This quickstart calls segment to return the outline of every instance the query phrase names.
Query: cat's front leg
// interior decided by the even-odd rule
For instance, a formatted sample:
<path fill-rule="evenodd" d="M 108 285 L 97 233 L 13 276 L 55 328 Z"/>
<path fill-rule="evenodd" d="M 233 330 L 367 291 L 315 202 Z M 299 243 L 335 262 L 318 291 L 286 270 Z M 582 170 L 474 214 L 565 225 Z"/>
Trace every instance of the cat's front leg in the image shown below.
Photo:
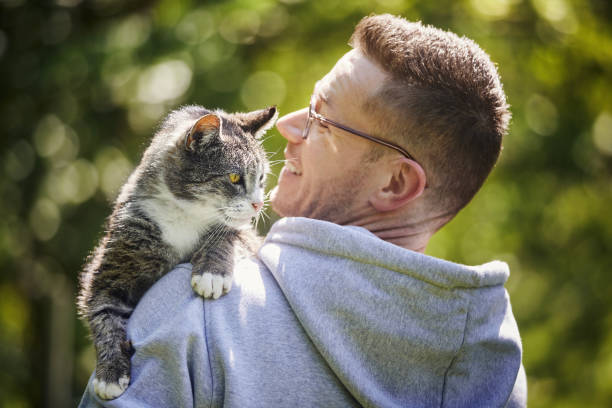
<path fill-rule="evenodd" d="M 130 358 L 133 353 L 131 342 L 126 337 L 126 317 L 118 314 L 114 309 L 103 310 L 91 317 L 90 323 L 92 327 L 97 357 L 95 376 L 93 383 L 94 390 L 101 399 L 107 400 L 116 398 L 124 392 L 129 385 L 130 377 Z"/>
<path fill-rule="evenodd" d="M 223 225 L 218 232 L 209 235 L 200 249 L 196 251 L 191 260 L 193 267 L 192 272 L 191 285 L 195 292 L 205 298 L 217 299 L 223 294 L 228 293 L 231 289 L 233 280 L 234 254 L 234 246 L 238 235 L 236 230 Z"/>

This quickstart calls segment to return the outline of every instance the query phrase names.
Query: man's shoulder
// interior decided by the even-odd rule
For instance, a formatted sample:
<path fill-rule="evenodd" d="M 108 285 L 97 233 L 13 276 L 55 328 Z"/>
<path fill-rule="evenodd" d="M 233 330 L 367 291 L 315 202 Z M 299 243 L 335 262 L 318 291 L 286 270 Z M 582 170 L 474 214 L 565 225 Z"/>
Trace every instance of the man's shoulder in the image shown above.
<path fill-rule="evenodd" d="M 198 314 L 197 299 L 190 286 L 191 270 L 191 264 L 180 264 L 157 281 L 144 295 L 138 303 L 128 322 L 128 335 L 133 343 L 138 343 L 162 330 L 166 331 L 179 330 L 186 325 L 176 324 L 178 316 L 182 320 Z M 167 326 L 177 326 L 172 328 Z"/>
<path fill-rule="evenodd" d="M 182 331 L 203 330 L 204 318 L 204 299 L 194 292 L 191 286 L 192 265 L 188 263 L 178 265 L 155 283 L 140 300 L 131 317 L 128 324 L 128 332 L 131 340 L 137 342 L 160 332 L 172 332 L 185 335 Z M 254 300 L 265 298 L 265 284 L 263 276 L 266 272 L 262 264 L 254 257 L 242 259 L 236 263 L 233 273 L 234 279 L 231 291 L 220 299 L 211 301 L 230 308 L 237 303 L 230 298 L 246 298 Z"/>

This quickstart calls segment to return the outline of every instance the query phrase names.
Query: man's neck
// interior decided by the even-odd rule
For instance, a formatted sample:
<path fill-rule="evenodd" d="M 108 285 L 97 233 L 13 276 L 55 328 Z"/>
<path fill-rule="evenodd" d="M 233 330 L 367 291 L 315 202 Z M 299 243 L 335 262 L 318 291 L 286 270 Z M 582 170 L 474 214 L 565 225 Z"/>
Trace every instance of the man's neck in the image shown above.
<path fill-rule="evenodd" d="M 345 225 L 353 225 L 365 228 L 383 240 L 410 250 L 423 253 L 431 238 L 436 231 L 448 221 L 448 216 L 418 219 L 391 213 L 376 213 L 354 219 Z"/>

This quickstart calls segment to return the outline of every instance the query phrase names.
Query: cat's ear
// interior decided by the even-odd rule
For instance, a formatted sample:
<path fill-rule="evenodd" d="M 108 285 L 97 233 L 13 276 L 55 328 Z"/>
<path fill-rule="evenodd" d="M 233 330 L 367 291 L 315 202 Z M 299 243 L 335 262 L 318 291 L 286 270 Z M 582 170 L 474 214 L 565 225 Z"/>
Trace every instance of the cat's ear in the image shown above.
<path fill-rule="evenodd" d="M 192 127 L 187 134 L 185 140 L 185 147 L 189 150 L 194 150 L 196 143 L 204 143 L 208 140 L 221 132 L 221 121 L 220 117 L 213 113 L 211 113 L 201 117 Z"/>
<path fill-rule="evenodd" d="M 266 131 L 273 127 L 278 117 L 278 111 L 275 105 L 268 108 L 247 113 L 239 114 L 240 125 L 243 130 L 252 134 L 255 138 L 259 139 L 264 135 Z"/>

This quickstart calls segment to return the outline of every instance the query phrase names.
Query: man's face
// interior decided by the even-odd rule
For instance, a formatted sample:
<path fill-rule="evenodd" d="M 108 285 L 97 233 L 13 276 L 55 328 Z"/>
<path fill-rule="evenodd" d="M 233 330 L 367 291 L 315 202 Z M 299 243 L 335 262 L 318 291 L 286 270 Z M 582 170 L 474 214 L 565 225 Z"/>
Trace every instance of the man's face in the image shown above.
<path fill-rule="evenodd" d="M 308 112 L 307 108 L 289 114 L 279 119 L 276 125 L 279 131 L 288 141 L 285 151 L 286 164 L 282 170 L 277 185 L 272 193 L 271 206 L 280 216 L 299 216 L 320 219 L 342 224 L 348 223 L 368 210 L 368 199 L 374 178 L 375 167 L 364 159 L 374 146 L 371 142 L 332 126 L 327 126 L 315 120 L 312 124 L 307 139 L 302 140 L 302 132 L 305 126 Z M 357 50 L 352 50 L 341 58 L 329 73 L 316 84 L 314 91 L 317 112 L 327 118 L 367 133 L 372 133 L 374 122 L 363 110 L 363 104 L 382 84 L 387 74 Z"/>

